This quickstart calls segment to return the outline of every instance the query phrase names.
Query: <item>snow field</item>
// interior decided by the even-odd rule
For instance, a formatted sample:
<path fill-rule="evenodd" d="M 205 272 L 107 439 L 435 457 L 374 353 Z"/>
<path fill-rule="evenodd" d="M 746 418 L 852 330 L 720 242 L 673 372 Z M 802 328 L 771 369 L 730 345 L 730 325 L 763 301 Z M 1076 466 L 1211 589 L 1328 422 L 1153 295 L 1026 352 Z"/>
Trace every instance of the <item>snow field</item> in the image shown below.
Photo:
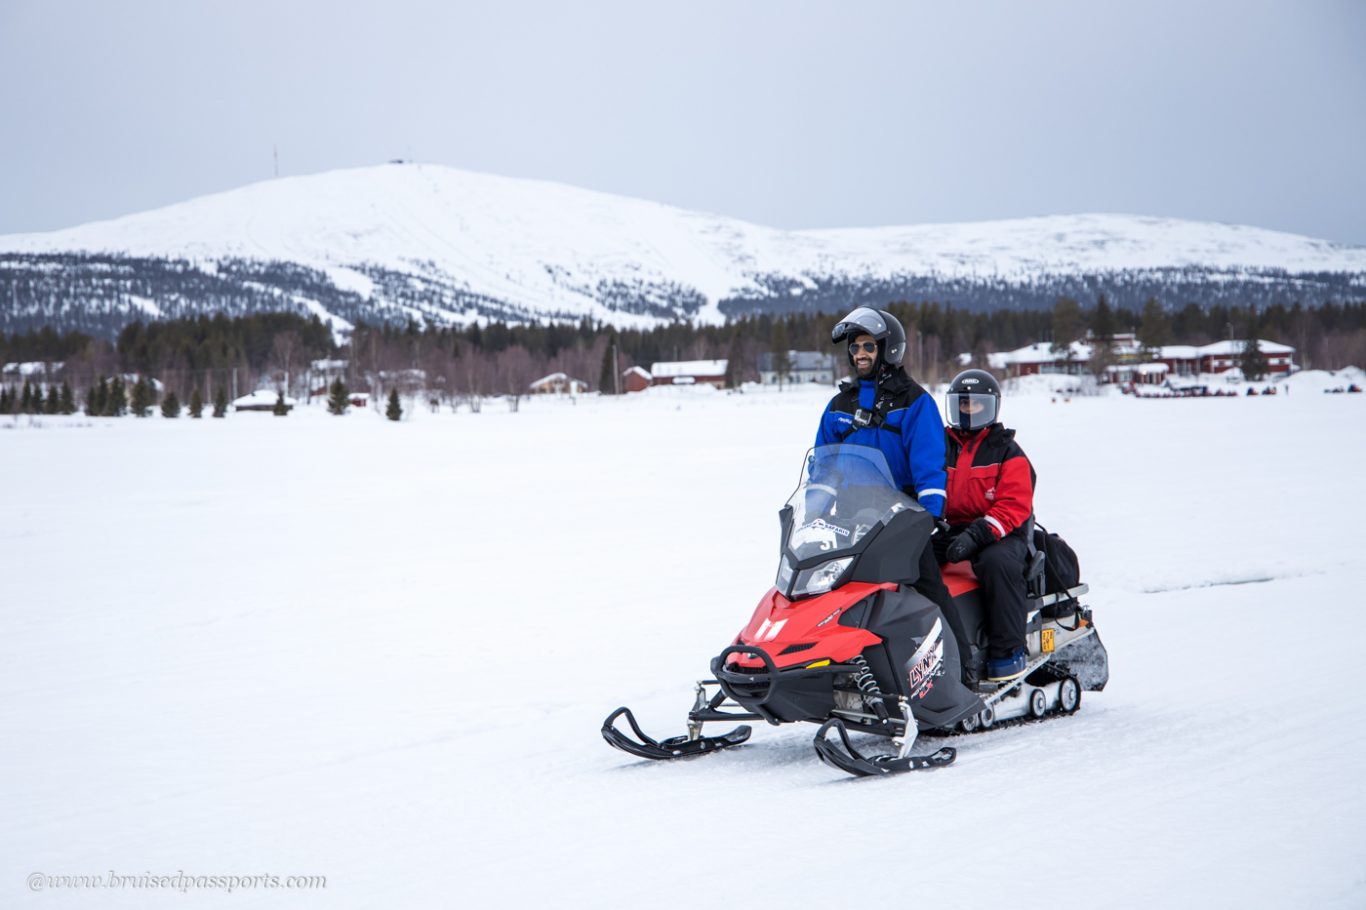
<path fill-rule="evenodd" d="M 608 749 L 596 731 L 609 710 L 627 703 L 654 735 L 681 733 L 693 683 L 748 617 L 776 569 L 777 509 L 793 487 L 827 390 L 721 395 L 698 389 L 603 400 L 523 402 L 521 413 L 416 414 L 402 424 L 301 408 L 287 419 L 247 413 L 221 421 L 47 419 L 0 428 L 0 464 L 14 481 L 0 500 L 0 547 L 7 569 L 0 599 L 0 780 L 0 905 L 136 907 L 221 901 L 217 894 L 50 891 L 35 899 L 22 882 L 27 874 L 326 874 L 324 892 L 236 891 L 234 905 L 613 907 L 725 896 L 776 904 L 866 897 L 870 880 L 899 906 L 976 907 L 986 897 L 1059 907 L 1355 907 L 1366 903 L 1366 799 L 1356 781 L 1366 749 L 1354 672 L 1366 627 L 1359 585 L 1366 562 L 1354 525 L 1366 502 L 1354 467 L 1366 440 L 1366 397 L 1311 394 L 1246 399 L 1008 398 L 1002 414 L 1039 470 L 1038 516 L 1077 548 L 1113 671 L 1105 693 L 1087 693 L 1077 716 L 957 738 L 954 768 L 892 780 L 852 781 L 818 763 L 808 744 L 815 727 L 759 728 L 747 747 L 690 762 L 652 765 Z"/>

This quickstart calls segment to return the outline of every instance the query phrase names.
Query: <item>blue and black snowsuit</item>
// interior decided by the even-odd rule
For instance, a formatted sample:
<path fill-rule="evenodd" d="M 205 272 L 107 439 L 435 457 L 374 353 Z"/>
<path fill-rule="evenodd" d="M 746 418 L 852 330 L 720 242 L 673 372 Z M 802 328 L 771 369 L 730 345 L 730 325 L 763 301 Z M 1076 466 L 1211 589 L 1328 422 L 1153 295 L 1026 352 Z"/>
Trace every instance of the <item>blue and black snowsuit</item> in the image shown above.
<path fill-rule="evenodd" d="M 884 453 L 895 482 L 935 518 L 943 515 L 946 492 L 946 451 L 943 422 L 931 396 L 899 367 L 894 368 L 881 364 L 874 380 L 850 380 L 843 382 L 823 413 L 816 439 L 816 446 L 842 443 L 875 447 Z M 911 586 L 937 604 L 957 631 L 957 617 L 932 548 L 928 543 L 919 558 L 919 579 Z"/>
<path fill-rule="evenodd" d="M 941 517 L 945 508 L 946 485 L 944 425 L 932 397 L 900 369 L 882 367 L 877 380 L 850 380 L 841 384 L 840 391 L 830 402 L 822 417 L 815 445 L 846 443 L 878 448 L 885 456 L 895 482 L 933 516 Z"/>

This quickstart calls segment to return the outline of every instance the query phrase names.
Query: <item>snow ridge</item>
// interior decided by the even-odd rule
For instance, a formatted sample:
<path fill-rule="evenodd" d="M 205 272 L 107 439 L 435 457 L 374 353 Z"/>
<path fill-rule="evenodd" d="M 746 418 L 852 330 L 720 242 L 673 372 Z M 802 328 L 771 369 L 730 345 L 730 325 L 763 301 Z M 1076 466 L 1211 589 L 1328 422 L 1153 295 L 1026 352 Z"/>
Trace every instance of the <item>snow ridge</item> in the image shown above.
<path fill-rule="evenodd" d="M 1283 281 L 1292 276 L 1335 276 L 1340 285 L 1366 289 L 1366 249 L 1251 227 L 1119 214 L 1068 215 L 988 222 L 857 229 L 789 231 L 555 183 L 495 176 L 424 164 L 392 164 L 271 180 L 138 214 L 47 233 L 0 236 L 0 267 L 7 253 L 26 255 L 81 253 L 182 260 L 213 276 L 227 259 L 292 264 L 322 273 L 339 292 L 377 303 L 398 304 L 379 276 L 432 283 L 440 290 L 416 311 L 438 322 L 465 321 L 473 315 L 518 319 L 587 317 L 620 325 L 648 325 L 679 318 L 716 323 L 748 306 L 813 307 L 821 289 L 848 297 L 853 289 L 911 281 L 1025 287 L 1062 277 L 1197 274 L 1198 281 Z"/>

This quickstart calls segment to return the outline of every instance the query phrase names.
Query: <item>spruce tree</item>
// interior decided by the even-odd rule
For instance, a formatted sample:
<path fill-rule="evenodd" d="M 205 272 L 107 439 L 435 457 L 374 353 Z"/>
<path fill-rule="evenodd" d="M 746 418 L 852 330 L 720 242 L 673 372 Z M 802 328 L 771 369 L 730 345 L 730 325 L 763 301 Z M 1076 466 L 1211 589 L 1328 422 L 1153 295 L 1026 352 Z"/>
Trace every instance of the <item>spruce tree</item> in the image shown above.
<path fill-rule="evenodd" d="M 1156 298 L 1150 296 L 1143 307 L 1139 332 L 1139 339 L 1147 351 L 1154 355 L 1160 352 L 1160 348 L 1170 343 L 1171 333 L 1170 321 L 1165 310 Z"/>
<path fill-rule="evenodd" d="M 1254 336 L 1247 338 L 1240 359 L 1240 367 L 1245 379 L 1255 381 L 1260 380 L 1267 374 L 1269 367 L 1266 356 L 1261 352 L 1258 339 Z"/>
<path fill-rule="evenodd" d="M 8 387 L 0 387 L 0 415 L 6 414 L 10 413 L 11 403 L 10 393 Z"/>
<path fill-rule="evenodd" d="M 775 325 L 771 340 L 772 347 L 771 356 L 771 366 L 780 390 L 792 372 L 792 363 L 789 351 L 790 342 L 785 321 L 779 320 Z"/>
<path fill-rule="evenodd" d="M 289 410 L 289 406 L 286 404 L 282 390 L 277 393 L 277 400 L 272 409 L 272 413 L 277 417 L 288 416 Z"/>
<path fill-rule="evenodd" d="M 727 388 L 738 389 L 743 384 L 743 366 L 741 362 L 743 351 L 738 330 L 733 329 L 727 354 L 727 364 L 724 381 Z"/>
<path fill-rule="evenodd" d="M 609 337 L 608 343 L 605 349 L 600 371 L 599 384 L 599 392 L 604 395 L 615 394 L 618 390 L 615 366 L 617 359 L 617 337 L 613 332 Z"/>
<path fill-rule="evenodd" d="M 385 414 L 387 418 L 393 421 L 398 421 L 403 414 L 396 388 L 391 389 Z"/>
<path fill-rule="evenodd" d="M 198 419 L 202 418 L 202 412 L 204 403 L 202 394 L 198 386 L 194 386 L 189 403 L 189 416 L 193 419 Z"/>
<path fill-rule="evenodd" d="M 28 380 L 25 380 L 23 387 L 20 406 L 19 413 L 27 414 L 31 412 L 33 395 L 31 386 Z"/>
<path fill-rule="evenodd" d="M 49 384 L 43 412 L 48 415 L 57 415 L 60 411 L 61 404 L 58 390 L 55 385 Z"/>
<path fill-rule="evenodd" d="M 91 387 L 87 394 L 85 412 L 89 416 L 104 416 L 109 393 L 108 384 L 105 377 L 101 377 L 98 384 Z"/>
<path fill-rule="evenodd" d="M 76 413 L 76 407 L 72 390 L 67 382 L 63 381 L 60 395 L 59 408 L 60 414 L 69 415 Z"/>
<path fill-rule="evenodd" d="M 335 416 L 341 416 L 346 414 L 349 406 L 349 391 L 339 376 L 329 387 L 329 395 L 327 407 L 329 413 Z"/>
<path fill-rule="evenodd" d="M 1107 347 L 1112 343 L 1115 332 L 1115 319 L 1114 314 L 1104 293 L 1098 295 L 1097 305 L 1091 316 L 1091 332 L 1094 339 Z"/>
<path fill-rule="evenodd" d="M 181 405 L 174 391 L 170 391 L 164 396 L 161 403 L 161 412 L 164 418 L 174 419 L 180 417 Z"/>
<path fill-rule="evenodd" d="M 1068 297 L 1060 297 L 1054 306 L 1052 318 L 1052 331 L 1053 335 L 1052 348 L 1055 352 L 1068 352 L 1071 343 L 1081 336 L 1082 316 L 1079 304 L 1075 299 Z"/>
<path fill-rule="evenodd" d="M 224 418 L 226 414 L 228 405 L 225 390 L 221 384 L 215 392 L 213 412 L 212 415 L 215 418 Z"/>
<path fill-rule="evenodd" d="M 152 390 L 145 377 L 140 376 L 134 386 L 131 398 L 130 409 L 135 417 L 142 418 L 149 416 L 152 405 Z"/>
<path fill-rule="evenodd" d="M 128 403 L 125 385 L 121 376 L 115 376 L 111 382 L 103 413 L 107 416 L 122 417 L 128 409 Z"/>

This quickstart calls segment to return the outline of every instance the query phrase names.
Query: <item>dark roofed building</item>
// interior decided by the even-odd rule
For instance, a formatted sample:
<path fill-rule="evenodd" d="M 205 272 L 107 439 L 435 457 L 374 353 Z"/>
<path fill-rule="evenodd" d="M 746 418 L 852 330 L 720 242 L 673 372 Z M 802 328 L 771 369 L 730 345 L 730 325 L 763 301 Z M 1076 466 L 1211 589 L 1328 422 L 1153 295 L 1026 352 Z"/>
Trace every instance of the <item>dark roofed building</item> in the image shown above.
<path fill-rule="evenodd" d="M 832 385 L 836 382 L 836 360 L 834 354 L 812 351 L 788 351 L 790 368 L 783 382 L 800 383 L 816 383 Z M 778 376 L 773 365 L 775 356 L 772 352 L 760 354 L 759 363 L 759 371 L 762 383 L 766 385 L 778 384 Z"/>

